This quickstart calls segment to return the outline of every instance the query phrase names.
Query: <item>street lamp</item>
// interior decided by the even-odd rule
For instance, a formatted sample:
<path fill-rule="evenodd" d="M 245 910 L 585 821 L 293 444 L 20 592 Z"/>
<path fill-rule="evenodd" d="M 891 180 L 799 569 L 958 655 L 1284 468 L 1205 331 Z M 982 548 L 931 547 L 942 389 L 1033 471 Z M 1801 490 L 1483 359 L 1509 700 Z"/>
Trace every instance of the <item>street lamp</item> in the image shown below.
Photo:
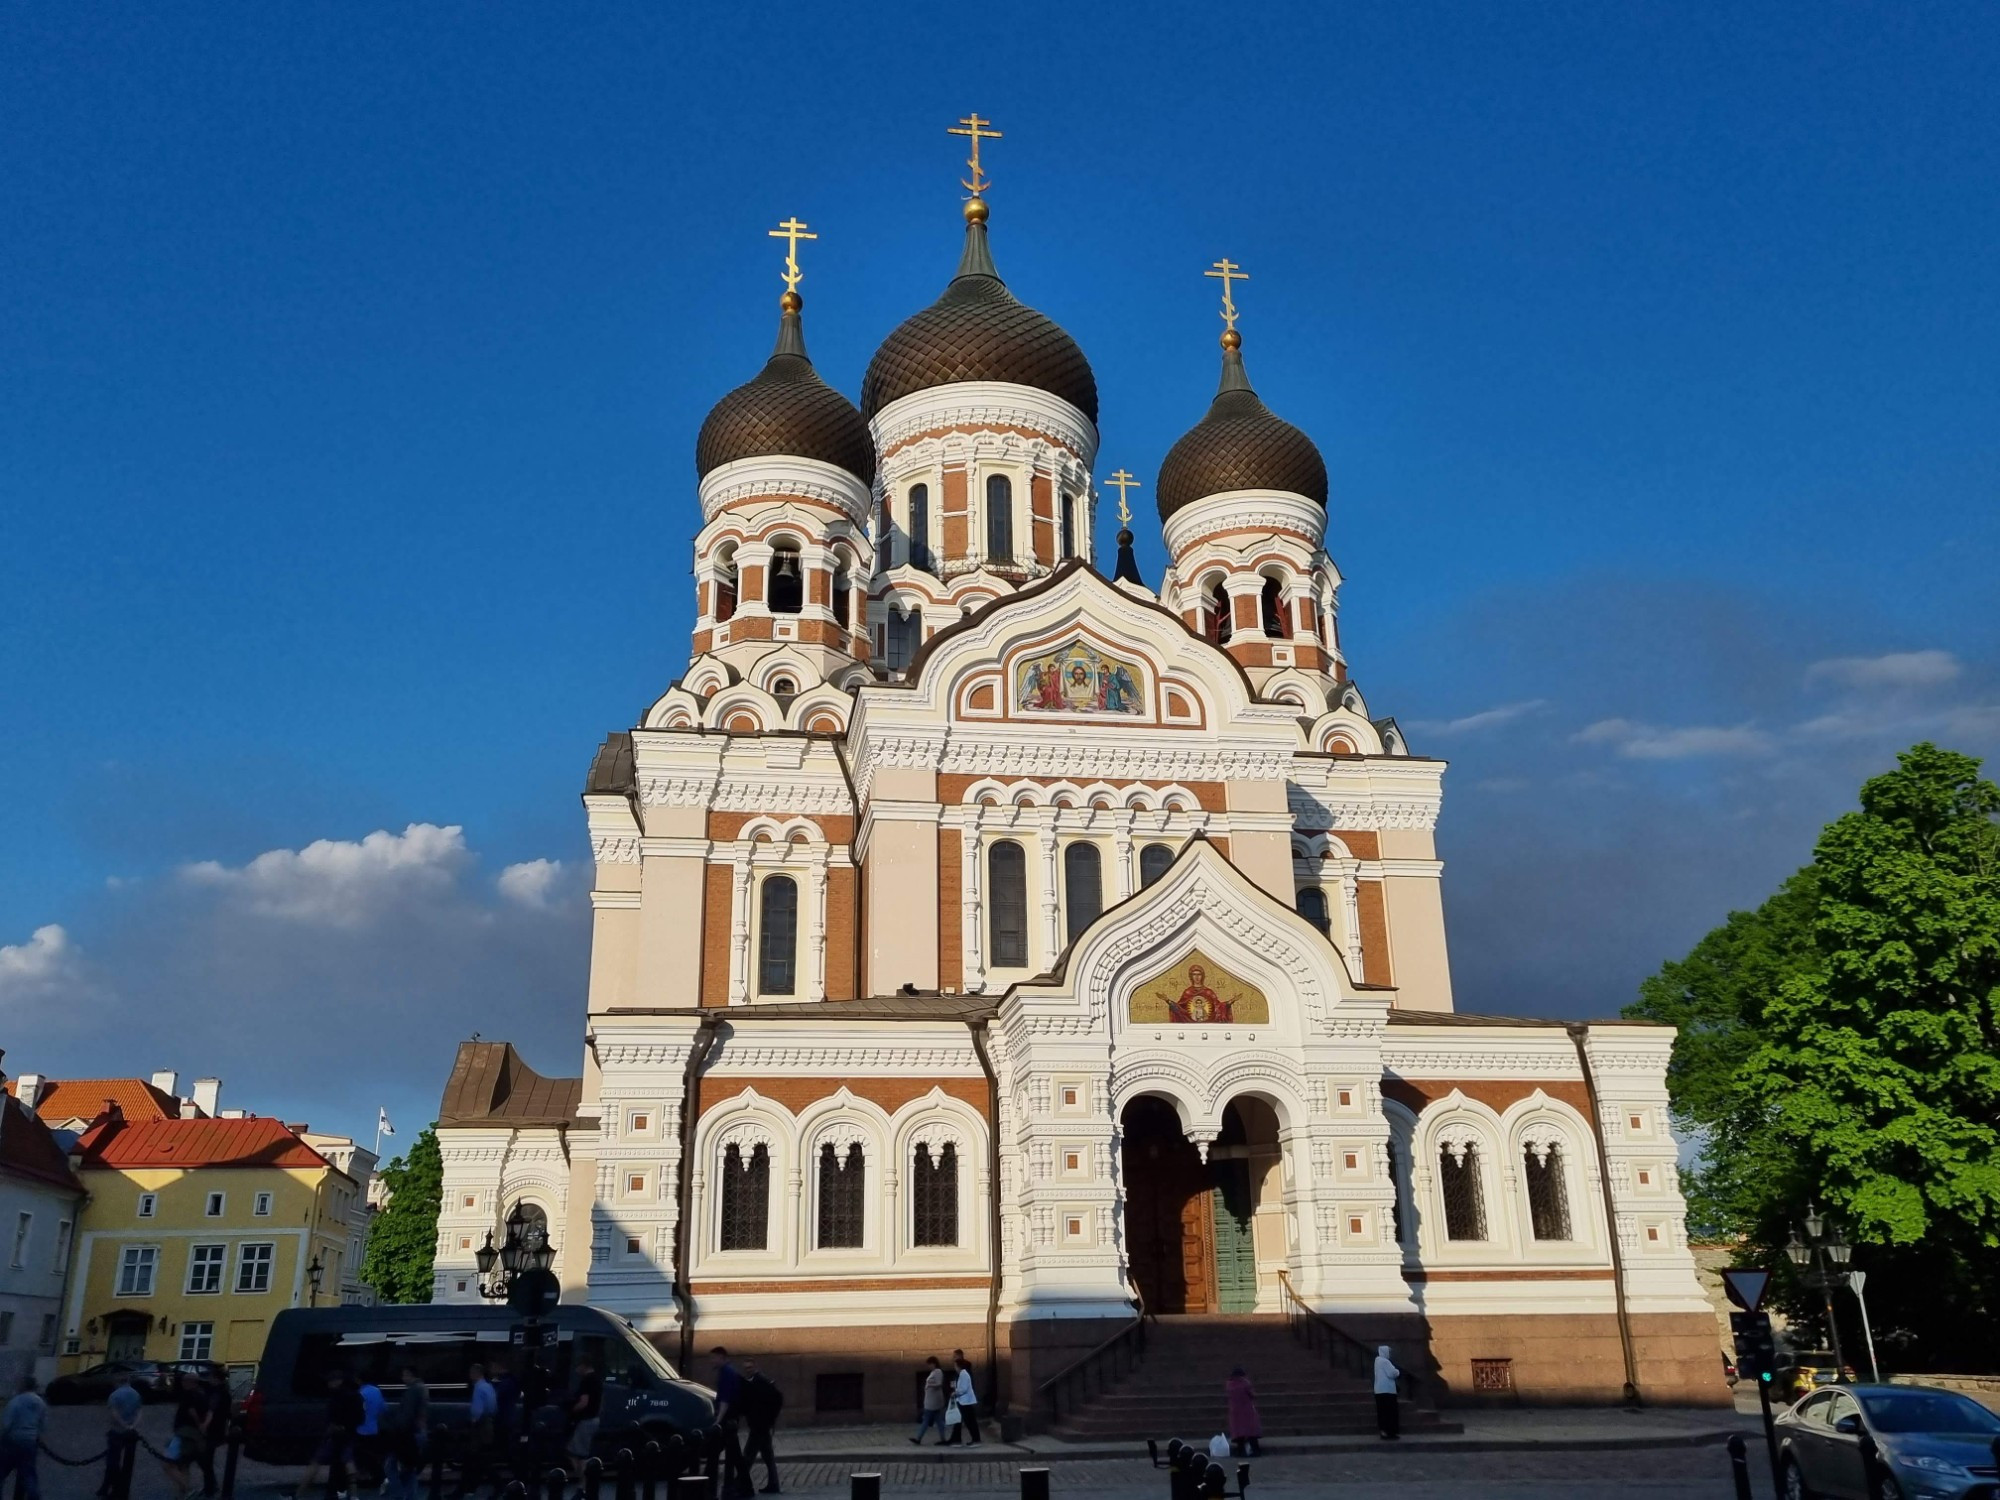
<path fill-rule="evenodd" d="M 1804 1282 L 1821 1292 L 1836 1366 L 1836 1380 L 1844 1378 L 1845 1367 L 1831 1295 L 1833 1288 L 1850 1286 L 1854 1275 L 1848 1268 L 1853 1249 L 1844 1239 L 1837 1224 L 1831 1224 L 1810 1202 L 1804 1220 L 1804 1239 L 1795 1228 L 1786 1247 L 1788 1258 L 1801 1269 Z M 1870 1338 L 1871 1376 L 1879 1381 L 1879 1372 L 1874 1363 Z"/>
<path fill-rule="evenodd" d="M 310 1295 L 309 1306 L 315 1307 L 325 1271 L 321 1257 L 317 1251 L 306 1269 L 306 1274 L 310 1287 Z"/>
<path fill-rule="evenodd" d="M 490 1300 L 503 1300 L 507 1298 L 515 1282 L 523 1273 L 547 1271 L 552 1263 L 555 1252 L 549 1238 L 545 1220 L 538 1211 L 531 1216 L 527 1205 L 517 1203 L 504 1222 L 504 1241 L 496 1247 L 490 1229 L 474 1258 L 479 1273 L 481 1295 Z"/>

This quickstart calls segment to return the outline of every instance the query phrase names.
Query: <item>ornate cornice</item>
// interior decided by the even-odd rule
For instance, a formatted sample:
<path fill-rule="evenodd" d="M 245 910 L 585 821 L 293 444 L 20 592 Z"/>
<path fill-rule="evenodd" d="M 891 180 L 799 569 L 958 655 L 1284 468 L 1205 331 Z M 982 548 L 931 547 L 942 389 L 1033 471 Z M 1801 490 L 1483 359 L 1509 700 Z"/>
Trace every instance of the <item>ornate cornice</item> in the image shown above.
<path fill-rule="evenodd" d="M 635 835 L 594 834 L 590 837 L 594 861 L 601 864 L 636 864 L 640 858 L 640 839 Z"/>
<path fill-rule="evenodd" d="M 700 482 L 699 497 L 705 526 L 729 506 L 752 500 L 806 499 L 833 505 L 858 524 L 865 523 L 871 494 L 868 485 L 835 465 L 804 458 L 771 455 L 738 460 L 716 468 Z"/>
<path fill-rule="evenodd" d="M 869 424 L 884 464 L 894 464 L 901 456 L 899 448 L 913 439 L 950 429 L 1010 428 L 1044 437 L 1066 449 L 1087 469 L 1097 455 L 1097 429 L 1082 412 L 1057 396 L 1034 388 L 998 382 L 961 382 L 915 392 L 883 407 Z M 956 431 L 953 436 L 974 435 Z"/>

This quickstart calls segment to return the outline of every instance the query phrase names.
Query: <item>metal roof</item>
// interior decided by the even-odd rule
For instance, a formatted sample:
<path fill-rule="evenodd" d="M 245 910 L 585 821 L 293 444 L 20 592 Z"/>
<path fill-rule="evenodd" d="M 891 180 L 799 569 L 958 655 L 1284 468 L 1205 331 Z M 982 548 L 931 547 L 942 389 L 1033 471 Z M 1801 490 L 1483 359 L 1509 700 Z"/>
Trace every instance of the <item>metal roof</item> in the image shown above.
<path fill-rule="evenodd" d="M 440 1105 L 438 1126 L 567 1124 L 573 1121 L 582 1093 L 582 1078 L 546 1078 L 527 1066 L 510 1042 L 462 1041 Z"/>

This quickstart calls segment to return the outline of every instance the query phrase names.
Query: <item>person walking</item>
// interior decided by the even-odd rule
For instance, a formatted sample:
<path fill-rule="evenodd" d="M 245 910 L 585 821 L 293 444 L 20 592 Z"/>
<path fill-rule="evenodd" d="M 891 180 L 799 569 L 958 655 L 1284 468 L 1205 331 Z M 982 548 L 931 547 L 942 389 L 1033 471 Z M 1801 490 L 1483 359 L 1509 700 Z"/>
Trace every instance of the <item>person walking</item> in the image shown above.
<path fill-rule="evenodd" d="M 18 1474 L 17 1493 L 21 1500 L 40 1500 L 38 1453 L 47 1417 L 47 1405 L 38 1391 L 38 1381 L 31 1375 L 21 1377 L 16 1393 L 0 1411 L 0 1493 L 4 1493 L 7 1475 Z"/>
<path fill-rule="evenodd" d="M 385 1395 L 373 1378 L 363 1378 L 356 1391 L 362 1408 L 362 1419 L 356 1428 L 354 1442 L 357 1483 L 364 1488 L 378 1489 L 384 1481 L 383 1427 L 387 1403 Z"/>
<path fill-rule="evenodd" d="M 185 1497 L 192 1487 L 191 1468 L 206 1459 L 206 1423 L 205 1396 L 193 1376 L 177 1371 L 171 1378 L 176 1401 L 171 1423 L 172 1435 L 162 1464 L 177 1497 Z"/>
<path fill-rule="evenodd" d="M 776 1494 L 780 1492 L 773 1441 L 773 1431 L 783 1404 L 783 1393 L 769 1378 L 760 1372 L 754 1360 L 746 1359 L 743 1363 L 738 1402 L 749 1434 L 743 1453 L 746 1476 L 762 1456 L 767 1481 L 759 1493 Z"/>
<path fill-rule="evenodd" d="M 390 1420 L 391 1438 L 384 1487 L 398 1500 L 416 1500 L 424 1455 L 428 1444 L 429 1404 L 428 1387 L 412 1364 L 405 1363 L 401 1371 L 403 1388 Z"/>
<path fill-rule="evenodd" d="M 219 1364 L 210 1363 L 202 1367 L 198 1380 L 197 1390 L 202 1417 L 203 1441 L 199 1462 L 203 1475 L 203 1496 L 210 1500 L 218 1493 L 218 1485 L 215 1468 L 216 1455 L 224 1450 L 227 1444 L 232 1405 L 224 1370 Z"/>
<path fill-rule="evenodd" d="M 1373 1386 L 1380 1437 L 1385 1440 L 1397 1440 L 1400 1435 L 1400 1417 L 1397 1400 L 1398 1384 L 1402 1373 L 1392 1360 L 1390 1345 L 1382 1344 L 1378 1348 L 1373 1368 Z"/>
<path fill-rule="evenodd" d="M 922 1390 L 919 1428 L 910 1440 L 913 1444 L 921 1446 L 924 1433 L 935 1426 L 939 1435 L 939 1444 L 943 1445 L 947 1438 L 945 1423 L 946 1392 L 945 1381 L 940 1362 L 934 1355 L 926 1358 L 926 1373 Z"/>
<path fill-rule="evenodd" d="M 108 1500 L 117 1493 L 118 1478 L 125 1464 L 131 1461 L 138 1441 L 137 1425 L 143 1406 L 142 1394 L 132 1385 L 130 1372 L 121 1372 L 107 1400 L 107 1426 L 104 1476 L 96 1493 L 100 1500 Z"/>
<path fill-rule="evenodd" d="M 603 1378 L 587 1354 L 578 1357 L 576 1365 L 576 1390 L 566 1414 L 570 1429 L 566 1451 L 580 1480 L 585 1462 L 591 1457 L 595 1446 L 601 1417 L 604 1383 Z"/>
<path fill-rule="evenodd" d="M 954 1350 L 954 1370 L 951 1403 L 956 1407 L 959 1419 L 957 1423 L 948 1425 L 947 1445 L 959 1446 L 962 1436 L 965 1447 L 981 1446 L 981 1435 L 978 1423 L 978 1406 L 972 1370 L 963 1350 Z"/>
<path fill-rule="evenodd" d="M 1261 1419 L 1256 1403 L 1254 1388 L 1244 1368 L 1236 1365 L 1225 1382 L 1227 1410 L 1226 1433 L 1232 1453 L 1242 1456 L 1259 1456 L 1261 1451 Z"/>
<path fill-rule="evenodd" d="M 475 1363 L 468 1368 L 469 1397 L 468 1432 L 458 1497 L 474 1494 L 485 1481 L 491 1461 L 499 1410 L 498 1392 L 489 1379 L 483 1364 Z"/>
<path fill-rule="evenodd" d="M 708 1352 L 717 1363 L 714 1386 L 717 1400 L 716 1425 L 721 1437 L 721 1447 L 710 1457 L 707 1472 L 711 1485 L 719 1483 L 722 1500 L 737 1500 L 754 1492 L 741 1440 L 743 1378 L 724 1346 L 716 1346 Z"/>

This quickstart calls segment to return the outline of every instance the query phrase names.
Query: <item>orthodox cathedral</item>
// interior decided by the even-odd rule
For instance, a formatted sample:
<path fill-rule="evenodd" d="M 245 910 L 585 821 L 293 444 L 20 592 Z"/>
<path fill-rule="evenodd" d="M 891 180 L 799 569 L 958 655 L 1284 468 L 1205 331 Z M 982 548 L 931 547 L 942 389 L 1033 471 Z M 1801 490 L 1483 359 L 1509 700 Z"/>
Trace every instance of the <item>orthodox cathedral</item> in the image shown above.
<path fill-rule="evenodd" d="M 504 1042 L 463 1045 L 439 1111 L 445 1174 L 435 1298 L 478 1299 L 476 1253 L 515 1211 L 547 1224 L 565 1297 L 620 1312 L 679 1358 L 719 1343 L 756 1354 L 788 1390 L 795 1420 L 909 1414 L 912 1367 L 961 1347 L 982 1370 L 983 1401 L 1033 1416 L 1050 1381 L 1143 1319 L 1303 1317 L 1368 1345 L 1384 1341 L 1445 1400 L 1493 1392 L 1527 1400 L 1722 1400 L 1715 1323 L 1687 1247 L 1665 1083 L 1672 1031 L 1623 1021 L 1564 1024 L 1455 1010 L 1434 838 L 1445 768 L 1367 706 L 1341 648 L 1326 463 L 1308 435 L 1270 410 L 1247 373 L 1228 260 L 1217 263 L 1225 325 L 1215 396 L 1162 461 L 1153 486 L 1169 564 L 1155 589 L 1138 575 L 1121 468 L 1115 557 L 1097 552 L 1098 393 L 1090 362 L 1063 328 L 1019 300 L 995 266 L 976 114 L 962 253 L 940 296 L 887 335 L 851 403 L 808 358 L 792 219 L 775 347 L 760 372 L 717 402 L 696 436 L 695 628 L 685 673 L 597 750 L 582 793 L 596 876 L 581 1077 L 543 1077 Z"/>

